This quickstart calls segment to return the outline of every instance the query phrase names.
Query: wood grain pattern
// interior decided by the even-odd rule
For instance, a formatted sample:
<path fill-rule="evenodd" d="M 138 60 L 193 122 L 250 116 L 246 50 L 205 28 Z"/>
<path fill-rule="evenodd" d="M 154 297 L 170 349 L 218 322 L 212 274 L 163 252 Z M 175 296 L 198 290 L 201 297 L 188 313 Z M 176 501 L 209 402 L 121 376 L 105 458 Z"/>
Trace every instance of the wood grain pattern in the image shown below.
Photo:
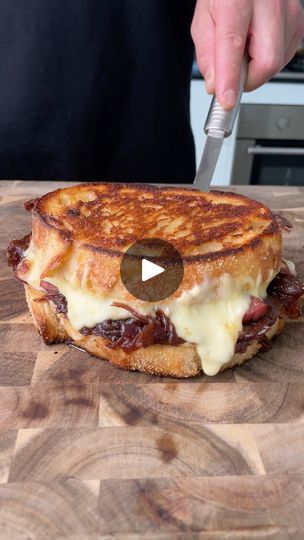
<path fill-rule="evenodd" d="M 23 236 L 30 228 L 30 216 L 22 210 L 24 201 L 68 183 L 1 181 L 0 186 L 0 434 L 0 539 L 126 539 L 221 539 L 258 538 L 273 539 L 304 538 L 304 319 L 289 324 L 267 353 L 260 354 L 244 365 L 215 376 L 180 381 L 120 370 L 100 360 L 65 345 L 45 346 L 33 326 L 27 310 L 22 286 L 6 267 L 5 250 L 9 240 Z M 299 273 L 304 277 L 304 188 L 265 188 L 232 186 L 236 190 L 260 200 L 292 221 L 294 228 L 285 238 L 284 256 L 295 261 Z"/>

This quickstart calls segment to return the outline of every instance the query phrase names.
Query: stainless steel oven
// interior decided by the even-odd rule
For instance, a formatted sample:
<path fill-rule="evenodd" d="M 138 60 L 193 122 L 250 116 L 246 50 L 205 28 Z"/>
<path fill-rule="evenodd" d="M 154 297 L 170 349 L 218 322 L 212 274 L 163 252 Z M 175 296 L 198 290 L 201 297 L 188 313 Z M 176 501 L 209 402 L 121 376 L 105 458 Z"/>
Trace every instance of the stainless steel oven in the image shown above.
<path fill-rule="evenodd" d="M 285 185 L 304 186 L 304 105 L 267 105 L 243 104 L 240 109 L 231 180 L 231 184 Z"/>

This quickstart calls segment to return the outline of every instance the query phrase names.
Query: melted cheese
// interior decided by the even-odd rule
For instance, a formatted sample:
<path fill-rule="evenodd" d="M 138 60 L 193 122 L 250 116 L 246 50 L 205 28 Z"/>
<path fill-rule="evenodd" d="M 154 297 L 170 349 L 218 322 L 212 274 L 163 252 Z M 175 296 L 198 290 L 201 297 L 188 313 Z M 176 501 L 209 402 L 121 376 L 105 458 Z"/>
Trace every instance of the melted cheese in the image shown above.
<path fill-rule="evenodd" d="M 105 320 L 109 319 L 113 320 L 130 318 L 130 312 L 125 309 L 116 307 L 111 305 L 115 300 L 111 295 L 100 297 L 83 290 L 74 288 L 66 281 L 60 277 L 52 277 L 47 279 L 47 281 L 57 286 L 60 292 L 66 297 L 68 306 L 68 317 L 73 328 L 79 330 L 85 326 L 92 327 Z M 153 305 L 144 305 L 139 308 L 135 306 L 133 301 L 132 305 L 139 312 L 144 314 L 153 313 Z M 130 303 L 123 301 L 124 304 L 129 305 Z"/>
<path fill-rule="evenodd" d="M 228 274 L 224 275 L 216 282 L 211 282 L 207 280 L 201 285 L 196 285 L 191 291 L 186 291 L 177 299 L 164 301 L 157 304 L 135 301 L 129 304 L 142 314 L 153 314 L 156 309 L 162 309 L 174 324 L 177 334 L 187 342 L 196 345 L 198 354 L 201 359 L 203 371 L 208 375 L 215 375 L 225 363 L 233 357 L 238 334 L 242 329 L 242 319 L 250 304 L 250 294 L 264 298 L 266 295 L 266 287 L 274 276 L 270 273 L 268 282 L 262 284 L 260 275 L 256 282 L 248 277 L 233 279 Z M 93 294 L 86 290 L 74 287 L 66 280 L 62 274 L 57 274 L 46 278 L 47 281 L 57 286 L 60 292 L 66 297 L 68 305 L 68 317 L 74 329 L 79 330 L 85 326 L 92 327 L 106 319 L 120 319 L 130 317 L 130 313 L 125 309 L 113 307 L 111 303 L 122 300 L 109 295 L 102 297 Z M 32 287 L 40 289 L 39 262 L 30 249 L 25 254 L 27 258 L 32 263 L 29 272 L 24 277 Z"/>
<path fill-rule="evenodd" d="M 170 315 L 170 319 L 174 324 L 178 335 L 187 341 L 197 345 L 197 351 L 200 357 L 202 364 L 202 368 L 207 375 L 215 375 L 225 363 L 229 362 L 233 356 L 238 334 L 242 329 L 242 319 L 250 304 L 250 295 L 246 293 L 238 293 L 236 292 L 227 298 L 220 300 L 214 300 L 206 303 L 188 304 L 177 302 L 172 307 Z"/>

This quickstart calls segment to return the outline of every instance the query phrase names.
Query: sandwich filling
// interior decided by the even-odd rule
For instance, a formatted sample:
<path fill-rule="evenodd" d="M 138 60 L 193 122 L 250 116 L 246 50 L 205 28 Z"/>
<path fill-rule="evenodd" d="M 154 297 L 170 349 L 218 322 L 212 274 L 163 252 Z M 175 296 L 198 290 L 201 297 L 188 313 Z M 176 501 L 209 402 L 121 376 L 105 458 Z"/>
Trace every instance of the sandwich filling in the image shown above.
<path fill-rule="evenodd" d="M 88 335 L 100 336 L 106 340 L 108 347 L 128 352 L 155 344 L 165 344 L 186 346 L 195 343 L 201 362 L 203 371 L 208 375 L 215 375 L 233 356 L 237 352 L 244 352 L 250 342 L 257 340 L 267 350 L 269 343 L 266 334 L 276 322 L 282 309 L 292 318 L 296 318 L 300 315 L 299 300 L 304 291 L 303 284 L 293 273 L 292 263 L 285 263 L 280 273 L 275 276 L 271 273 L 266 283 L 259 277 L 255 282 L 249 277 L 236 280 L 226 273 L 214 283 L 207 279 L 189 291 L 183 292 L 179 298 L 154 304 L 136 301 L 131 304 L 109 295 L 103 297 L 94 295 L 89 291 L 74 287 L 59 272 L 42 280 L 38 260 L 31 246 L 25 250 L 29 237 L 23 242 L 19 241 L 8 250 L 12 266 L 25 263 L 28 269 L 23 275 L 23 279 L 32 287 L 44 292 L 39 301 L 47 300 L 52 302 L 56 311 L 62 317 L 67 317 L 71 325 L 81 338 Z"/>

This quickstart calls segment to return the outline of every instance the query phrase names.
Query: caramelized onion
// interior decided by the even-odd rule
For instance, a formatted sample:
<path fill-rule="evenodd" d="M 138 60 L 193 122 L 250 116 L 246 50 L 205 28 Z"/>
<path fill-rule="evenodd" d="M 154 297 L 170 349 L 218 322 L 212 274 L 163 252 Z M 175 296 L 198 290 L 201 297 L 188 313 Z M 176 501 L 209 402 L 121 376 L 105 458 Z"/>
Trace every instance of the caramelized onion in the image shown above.
<path fill-rule="evenodd" d="M 154 344 L 168 344 L 176 346 L 184 342 L 176 333 L 175 327 L 161 310 L 156 311 L 155 316 L 143 316 L 137 313 L 134 309 L 119 303 L 114 303 L 118 307 L 124 307 L 133 314 L 137 318 L 131 318 L 116 320 L 106 320 L 100 323 L 93 328 L 84 327 L 80 332 L 84 335 L 90 335 L 101 336 L 107 340 L 107 347 L 115 349 L 123 349 L 126 353 L 143 347 L 147 347 Z"/>
<path fill-rule="evenodd" d="M 56 308 L 56 313 L 60 313 L 67 314 L 68 308 L 66 297 L 62 294 L 61 294 L 56 286 L 46 281 L 42 280 L 39 285 L 47 292 L 44 296 L 36 300 L 37 302 L 45 300 L 51 301 L 55 304 Z"/>
<path fill-rule="evenodd" d="M 24 253 L 28 247 L 31 239 L 31 234 L 27 234 L 22 238 L 18 240 L 12 240 L 9 244 L 7 250 L 7 255 L 8 265 L 12 267 L 15 272 L 18 265 L 24 257 Z"/>

